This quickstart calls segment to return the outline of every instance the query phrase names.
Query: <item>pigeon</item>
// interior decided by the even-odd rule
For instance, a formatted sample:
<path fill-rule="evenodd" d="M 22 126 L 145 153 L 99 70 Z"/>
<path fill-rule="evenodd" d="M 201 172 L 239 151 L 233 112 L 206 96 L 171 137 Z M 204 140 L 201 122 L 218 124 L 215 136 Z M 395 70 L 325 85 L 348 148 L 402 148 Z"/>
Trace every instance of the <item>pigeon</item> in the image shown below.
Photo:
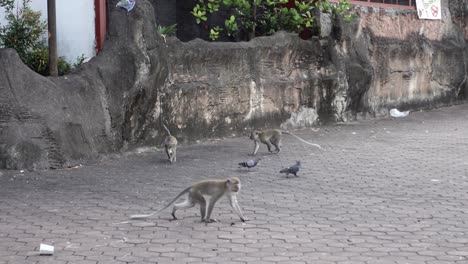
<path fill-rule="evenodd" d="M 300 161 L 296 161 L 296 164 L 289 167 L 285 168 L 281 170 L 280 169 L 280 173 L 286 173 L 286 176 L 287 178 L 290 173 L 297 177 L 298 177 L 297 174 L 299 171 L 301 166 L 301 162 Z"/>
<path fill-rule="evenodd" d="M 247 167 L 249 169 L 255 167 L 261 159 L 259 157 L 258 159 L 252 160 L 253 159 L 243 162 L 239 163 L 238 165 L 242 166 L 243 167 Z"/>

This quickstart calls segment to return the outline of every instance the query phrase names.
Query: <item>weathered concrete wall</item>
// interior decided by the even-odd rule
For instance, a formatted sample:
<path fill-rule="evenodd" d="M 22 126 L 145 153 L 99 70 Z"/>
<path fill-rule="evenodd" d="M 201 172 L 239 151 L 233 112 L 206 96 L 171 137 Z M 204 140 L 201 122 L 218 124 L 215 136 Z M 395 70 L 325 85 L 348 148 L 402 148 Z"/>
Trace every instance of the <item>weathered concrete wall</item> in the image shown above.
<path fill-rule="evenodd" d="M 121 8 L 111 8 L 109 18 L 112 22 L 108 32 L 108 39 L 102 52 L 75 72 L 66 76 L 55 78 L 51 77 L 45 78 L 33 72 L 22 63 L 14 50 L 0 48 L 0 168 L 17 169 L 37 169 L 58 168 L 75 165 L 83 160 L 96 158 L 101 154 L 119 151 L 127 141 L 132 142 L 138 138 L 135 131 L 128 131 L 127 127 L 141 120 L 142 113 L 149 112 L 145 107 L 152 106 L 158 86 L 162 86 L 168 74 L 164 53 L 165 46 L 162 37 L 157 34 L 154 27 L 155 23 L 153 8 L 148 2 L 139 1 L 136 9 L 129 16 Z M 133 121 L 127 113 L 136 108 L 140 110 L 139 119 Z M 115 7 L 116 1 L 112 1 L 108 4 Z M 138 106 L 134 105 L 137 100 Z"/>
<path fill-rule="evenodd" d="M 466 41 L 464 37 L 464 17 L 462 1 L 443 1 L 442 14 L 442 20 L 419 20 L 415 11 L 382 9 L 365 7 L 357 8 L 360 18 L 355 25 L 344 25 L 341 41 L 334 41 L 335 49 L 339 58 L 345 62 L 347 74 L 350 78 L 348 96 L 349 110 L 353 113 L 385 114 L 390 107 L 396 107 L 412 109 L 433 107 L 441 104 L 450 103 L 463 96 L 463 91 L 466 86 L 466 60 L 464 56 L 466 52 Z M 360 74 L 351 74 L 357 70 Z"/>
<path fill-rule="evenodd" d="M 174 38 L 168 39 L 167 44 L 156 32 L 154 10 L 150 0 L 140 0 L 134 10 L 127 15 L 123 10 L 116 8 L 114 0 L 109 2 L 109 27 L 108 38 L 102 52 L 75 72 L 61 78 L 44 78 L 27 69 L 12 50 L 0 50 L 0 168 L 21 169 L 61 168 L 105 154 L 139 146 L 153 146 L 159 144 L 162 134 L 161 123 L 166 123 L 182 143 L 208 137 L 238 134 L 252 127 L 277 127 L 292 128 L 316 125 L 328 121 L 345 121 L 362 116 L 386 115 L 390 107 L 398 107 L 402 110 L 424 108 L 453 103 L 466 95 L 467 51 L 462 0 L 444 3 L 443 21 L 420 21 L 412 11 L 392 11 L 368 8 L 359 8 L 360 19 L 350 24 L 343 24 L 341 28 L 324 23 L 322 37 L 305 41 L 292 34 L 281 32 L 271 37 L 261 37 L 247 43 L 213 43 L 197 40 L 184 43 Z"/>
<path fill-rule="evenodd" d="M 329 102 L 327 97 L 329 92 L 345 85 L 345 80 L 339 80 L 335 67 L 328 60 L 323 58 L 324 51 L 319 40 L 305 41 L 292 34 L 281 32 L 272 37 L 259 37 L 250 42 L 232 43 L 211 43 L 200 40 L 184 43 L 174 38 L 169 42 L 170 74 L 162 94 L 161 105 L 155 106 L 155 117 L 158 110 L 164 122 L 170 123 L 183 142 L 190 137 L 195 139 L 204 137 L 228 135 L 242 131 L 246 128 L 263 126 L 278 127 L 283 123 L 297 126 L 295 122 L 313 125 L 321 113 L 321 117 L 335 119 L 333 115 L 341 109 L 327 110 L 335 102 Z M 292 113 L 299 113 L 304 117 L 299 120 L 293 119 L 287 122 Z M 337 108 L 343 108 L 340 104 Z"/>
<path fill-rule="evenodd" d="M 443 4 L 443 21 L 419 20 L 415 11 L 361 7 L 355 8 L 360 18 L 352 23 L 342 23 L 338 27 L 330 22 L 326 15 L 321 18 L 323 23 L 322 38 L 303 41 L 291 34 L 280 33 L 272 37 L 257 38 L 248 43 L 211 43 L 198 40 L 185 43 L 173 39 L 168 45 L 170 56 L 170 75 L 163 93 L 163 99 L 157 110 L 182 139 L 231 134 L 246 128 L 263 126 L 278 127 L 294 127 L 309 126 L 329 121 L 346 121 L 363 116 L 378 116 L 387 115 L 390 108 L 397 107 L 402 110 L 429 108 L 453 103 L 465 97 L 464 92 L 466 85 L 466 46 L 464 36 L 463 5 L 461 1 Z"/>

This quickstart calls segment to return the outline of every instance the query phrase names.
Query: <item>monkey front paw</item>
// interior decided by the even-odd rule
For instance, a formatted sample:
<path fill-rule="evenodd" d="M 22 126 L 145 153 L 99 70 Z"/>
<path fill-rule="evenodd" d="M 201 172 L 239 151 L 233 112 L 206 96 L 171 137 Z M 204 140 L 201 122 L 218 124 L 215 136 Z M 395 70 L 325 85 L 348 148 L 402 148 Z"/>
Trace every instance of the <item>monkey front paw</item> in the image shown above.
<path fill-rule="evenodd" d="M 211 223 L 218 222 L 218 220 L 214 219 L 204 219 L 203 221 L 206 223 Z"/>
<path fill-rule="evenodd" d="M 241 218 L 241 221 L 243 222 L 250 221 L 250 219 L 246 218 L 242 218 L 244 219 Z"/>

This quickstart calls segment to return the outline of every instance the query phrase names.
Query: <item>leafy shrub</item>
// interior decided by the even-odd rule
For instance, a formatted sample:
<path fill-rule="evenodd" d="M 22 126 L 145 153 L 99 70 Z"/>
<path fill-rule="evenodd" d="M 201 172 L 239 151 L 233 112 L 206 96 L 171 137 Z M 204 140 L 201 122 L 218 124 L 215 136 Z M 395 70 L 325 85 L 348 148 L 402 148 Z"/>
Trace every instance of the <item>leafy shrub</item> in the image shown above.
<path fill-rule="evenodd" d="M 30 0 L 23 0 L 23 6 L 14 11 L 14 0 L 0 0 L 0 6 L 5 8 L 6 19 L 8 22 L 7 26 L 0 27 L 0 44 L 5 47 L 10 48 L 14 48 L 18 53 L 20 57 L 23 61 L 27 61 L 31 51 L 42 46 L 41 37 L 47 29 L 47 23 L 40 20 L 41 14 L 42 13 L 33 11 L 29 6 Z"/>
<path fill-rule="evenodd" d="M 14 48 L 23 62 L 34 71 L 45 76 L 49 75 L 49 60 L 48 47 L 44 40 L 44 35 L 47 31 L 47 23 L 41 20 L 41 12 L 32 10 L 29 5 L 32 0 L 22 0 L 22 4 L 16 10 L 14 0 L 0 0 L 0 6 L 5 8 L 6 19 L 8 23 L 4 26 L 0 26 L 0 47 L 9 48 Z M 81 57 L 77 58 L 77 62 L 73 66 L 62 57 L 58 57 L 57 64 L 59 75 L 63 75 L 69 72 L 84 61 L 84 55 Z"/>
<path fill-rule="evenodd" d="M 174 25 L 166 26 L 157 25 L 157 30 L 160 34 L 164 36 L 164 37 L 174 35 L 177 29 L 177 24 L 172 24 Z"/>
<path fill-rule="evenodd" d="M 248 40 L 258 35 L 270 35 L 280 30 L 284 30 L 298 33 L 304 30 L 316 27 L 316 20 L 313 14 L 315 9 L 318 8 L 324 12 L 329 13 L 334 17 L 344 17 L 346 22 L 352 19 L 351 6 L 349 0 L 341 0 L 336 3 L 330 3 L 329 0 L 258 0 L 199 0 L 191 12 L 195 19 L 197 24 L 204 23 L 208 20 L 209 15 L 220 10 L 229 10 L 230 14 L 229 18 L 224 21 L 224 27 L 228 36 L 233 36 L 240 33 L 244 33 Z M 219 36 L 219 32 L 223 30 L 220 26 L 210 29 L 210 39 L 215 41 Z"/>

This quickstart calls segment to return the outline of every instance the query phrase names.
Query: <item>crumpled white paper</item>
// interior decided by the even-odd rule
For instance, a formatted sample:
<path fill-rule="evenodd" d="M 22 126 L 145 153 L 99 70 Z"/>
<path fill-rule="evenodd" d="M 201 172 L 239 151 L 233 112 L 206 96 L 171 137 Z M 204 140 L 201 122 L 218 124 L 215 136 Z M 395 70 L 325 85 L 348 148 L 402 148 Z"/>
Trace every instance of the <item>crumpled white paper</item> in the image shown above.
<path fill-rule="evenodd" d="M 390 110 L 390 115 L 393 117 L 404 117 L 408 116 L 410 111 L 408 111 L 400 112 L 398 109 L 394 108 Z"/>
<path fill-rule="evenodd" d="M 45 244 L 42 244 L 41 242 L 39 250 L 41 256 L 42 255 L 52 255 L 54 252 L 54 246 L 49 245 Z"/>

